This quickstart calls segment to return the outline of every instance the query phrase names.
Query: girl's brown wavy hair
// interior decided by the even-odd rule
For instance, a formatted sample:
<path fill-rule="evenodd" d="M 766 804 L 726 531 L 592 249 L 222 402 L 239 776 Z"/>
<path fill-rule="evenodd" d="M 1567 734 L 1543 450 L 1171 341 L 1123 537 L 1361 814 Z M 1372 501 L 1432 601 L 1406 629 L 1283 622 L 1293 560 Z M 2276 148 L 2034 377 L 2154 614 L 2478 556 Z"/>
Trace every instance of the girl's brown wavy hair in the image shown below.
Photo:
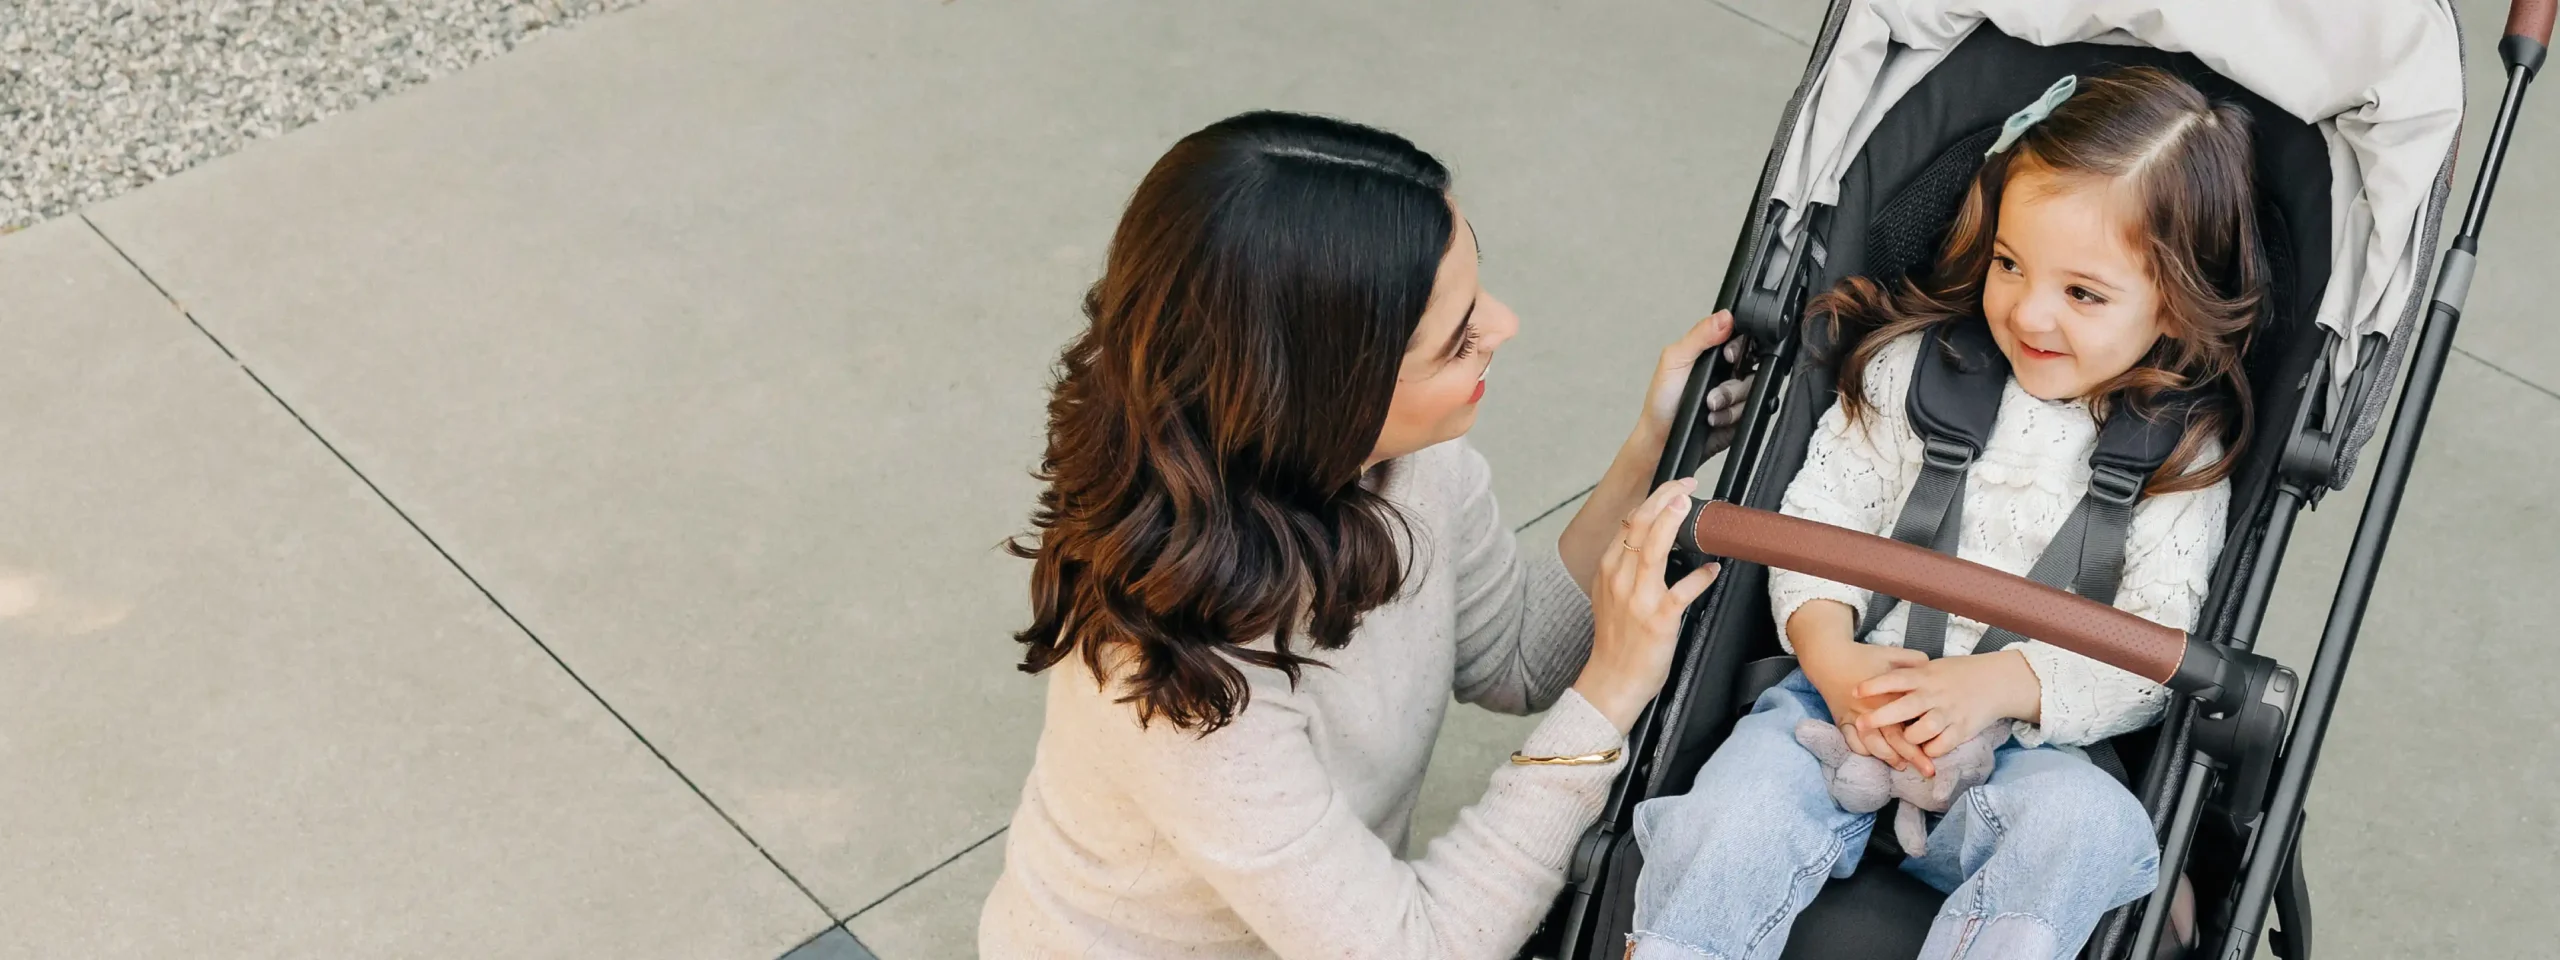
<path fill-rule="evenodd" d="M 1160 718 L 1203 735 L 1232 721 L 1250 700 L 1244 665 L 1280 670 L 1293 684 L 1314 660 L 1297 650 L 1302 639 L 1319 650 L 1343 647 L 1365 612 L 1393 598 L 1403 586 L 1402 519 L 1377 491 L 1386 469 L 1365 466 L 1383 427 L 1400 365 L 1456 228 L 1446 167 L 1402 138 L 1353 123 L 1260 111 L 1230 118 L 1181 139 L 1144 176 L 1113 235 L 1102 276 L 1083 300 L 1089 326 L 1064 349 L 1051 400 L 1034 533 L 1008 544 L 1015 555 L 1032 560 L 1033 622 L 1015 637 L 1027 647 L 1020 669 L 1037 674 L 1076 654 L 1100 683 L 1120 682 L 1143 724 Z"/>
<path fill-rule="evenodd" d="M 2092 392 L 2092 411 L 2102 423 L 2115 402 L 2151 415 L 2172 402 L 2183 405 L 2188 430 L 2145 487 L 2150 494 L 2207 488 L 2228 475 L 2251 437 L 2253 400 L 2242 362 L 2264 304 L 2267 268 L 2256 219 L 2250 121 L 2244 107 L 2210 101 L 2190 84 L 2155 68 L 2137 66 L 2090 79 L 2009 149 L 1988 157 L 1976 174 L 1927 281 L 1905 279 L 1891 289 L 1867 277 L 1853 277 L 1808 304 L 1808 317 L 1829 319 L 1834 343 L 1858 344 L 1838 369 L 1840 401 L 1853 421 L 1865 411 L 1865 369 L 1886 344 L 1903 335 L 1980 314 L 2003 190 L 2018 175 L 2031 171 L 2108 181 L 2131 190 L 2137 215 L 2133 240 L 2159 290 L 2166 334 L 2136 366 Z M 2225 453 L 2210 464 L 2198 465 L 2210 440 L 2221 440 Z"/>

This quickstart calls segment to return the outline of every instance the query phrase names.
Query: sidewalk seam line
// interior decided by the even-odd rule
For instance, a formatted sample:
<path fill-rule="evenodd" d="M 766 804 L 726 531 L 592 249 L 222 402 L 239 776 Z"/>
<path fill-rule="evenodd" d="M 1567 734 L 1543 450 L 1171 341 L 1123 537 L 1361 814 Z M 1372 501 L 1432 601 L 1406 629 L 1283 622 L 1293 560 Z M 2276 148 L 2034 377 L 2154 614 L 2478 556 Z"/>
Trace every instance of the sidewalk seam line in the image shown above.
<path fill-rule="evenodd" d="M 74 214 L 103 242 L 124 261 L 192 325 L 227 357 L 236 364 L 242 363 L 238 357 L 217 337 L 201 325 L 181 303 L 100 228 L 83 211 Z"/>
<path fill-rule="evenodd" d="M 2560 392 L 2539 383 L 2486 359 L 2462 346 L 2457 345 L 2452 347 L 2453 351 L 2487 367 L 2491 370 L 2555 400 L 2560 400 Z"/>
<path fill-rule="evenodd" d="M 1799 37 L 1789 32 L 1731 5 L 1723 0 L 1712 0 L 1713 5 L 1771 32 L 1787 40 L 1809 47 L 1812 43 L 1807 38 Z"/>
<path fill-rule="evenodd" d="M 828 905 L 769 851 L 558 654 L 551 646 L 536 634 L 396 502 L 200 322 L 151 275 L 83 213 L 77 213 L 81 220 L 179 313 L 384 504 L 581 689 L 700 800 L 836 925 L 841 925 Z"/>
<path fill-rule="evenodd" d="M 1009 825 L 998 829 L 908 880 L 843 918 L 840 923 L 847 926 L 850 934 L 849 925 L 853 920 L 879 906 L 1004 834 L 1009 829 Z"/>
<path fill-rule="evenodd" d="M 1554 514 L 1565 507 L 1587 496 L 1596 490 L 1597 483 L 1595 482 L 1543 511 L 1526 522 L 1515 526 L 1514 534 L 1521 532 Z"/>

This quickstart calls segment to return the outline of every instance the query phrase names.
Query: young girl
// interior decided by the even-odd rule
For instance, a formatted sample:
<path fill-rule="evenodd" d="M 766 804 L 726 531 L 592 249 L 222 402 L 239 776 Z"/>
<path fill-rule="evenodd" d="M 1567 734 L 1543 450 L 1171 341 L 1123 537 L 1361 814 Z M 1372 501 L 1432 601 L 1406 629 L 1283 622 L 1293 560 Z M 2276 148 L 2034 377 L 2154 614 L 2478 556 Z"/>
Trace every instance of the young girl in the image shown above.
<path fill-rule="evenodd" d="M 1906 393 L 1925 336 L 1944 324 L 1985 324 L 2011 369 L 1994 429 L 1963 485 L 1959 555 L 2020 576 L 2029 570 L 2087 489 L 2098 427 L 2117 404 L 2154 411 L 2176 390 L 2187 428 L 2134 510 L 2116 606 L 2165 624 L 2192 626 L 2224 533 L 2230 458 L 2246 440 L 2250 401 L 2240 361 L 2262 292 L 2247 115 L 2147 67 L 2055 87 L 2008 123 L 1974 180 L 1929 282 L 1886 289 L 1861 278 L 1815 300 L 1811 314 L 1866 333 L 1840 365 L 1840 401 L 1819 420 L 1804 467 L 1784 496 L 1784 513 L 1887 536 L 1923 467 L 1923 445 L 1906 418 Z M 2145 679 L 2035 641 L 1974 655 L 1985 625 L 1948 617 L 1939 660 L 1901 647 L 1912 606 L 1903 603 L 1861 638 L 1870 596 L 1861 590 L 1782 570 L 1770 572 L 1771 606 L 1801 669 L 1765 694 L 1704 767 L 1692 792 L 1640 806 L 1635 830 L 1647 863 L 1638 889 L 1632 957 L 1777 958 L 1795 917 L 1828 880 L 1855 870 L 1875 817 L 1840 809 L 1815 758 L 1794 736 L 1800 719 L 1836 722 L 1855 751 L 1934 774 L 1933 761 L 1997 723 L 2016 721 L 1988 783 L 1962 794 L 1903 869 L 1948 894 L 1921 957 L 2061 958 L 2075 954 L 2104 911 L 2153 890 L 2159 857 L 2151 821 L 2135 797 L 2076 748 L 2154 723 L 2169 696 Z"/>

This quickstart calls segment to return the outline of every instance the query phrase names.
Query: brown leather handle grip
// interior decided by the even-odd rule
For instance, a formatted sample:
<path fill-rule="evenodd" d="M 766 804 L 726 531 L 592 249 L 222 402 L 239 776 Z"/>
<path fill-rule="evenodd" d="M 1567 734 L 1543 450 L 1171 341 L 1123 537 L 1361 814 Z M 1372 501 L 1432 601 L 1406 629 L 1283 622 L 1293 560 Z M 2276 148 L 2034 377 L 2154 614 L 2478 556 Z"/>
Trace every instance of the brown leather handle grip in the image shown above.
<path fill-rule="evenodd" d="M 1821 523 L 1711 500 L 1696 509 L 1692 535 L 1698 548 L 1708 553 L 1799 572 L 1871 590 L 2012 631 L 2069 650 L 2165 684 L 2176 674 L 2189 646 L 2186 634 L 2108 605 L 1993 568 L 1898 541 Z"/>
<path fill-rule="evenodd" d="M 2560 10 L 2560 0 L 2512 0 L 2504 35 L 2526 37 L 2546 46 L 2549 42 L 2556 12 Z"/>

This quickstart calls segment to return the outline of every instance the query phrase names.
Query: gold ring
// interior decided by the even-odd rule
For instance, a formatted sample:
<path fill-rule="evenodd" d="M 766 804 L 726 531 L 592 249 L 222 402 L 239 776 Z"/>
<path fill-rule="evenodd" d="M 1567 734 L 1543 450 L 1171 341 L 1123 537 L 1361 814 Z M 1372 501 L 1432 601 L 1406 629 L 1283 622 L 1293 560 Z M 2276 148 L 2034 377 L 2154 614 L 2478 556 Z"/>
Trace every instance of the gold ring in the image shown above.
<path fill-rule="evenodd" d="M 1639 551 L 1641 549 L 1627 542 L 1623 537 L 1620 542 L 1622 547 L 1630 551 Z"/>

